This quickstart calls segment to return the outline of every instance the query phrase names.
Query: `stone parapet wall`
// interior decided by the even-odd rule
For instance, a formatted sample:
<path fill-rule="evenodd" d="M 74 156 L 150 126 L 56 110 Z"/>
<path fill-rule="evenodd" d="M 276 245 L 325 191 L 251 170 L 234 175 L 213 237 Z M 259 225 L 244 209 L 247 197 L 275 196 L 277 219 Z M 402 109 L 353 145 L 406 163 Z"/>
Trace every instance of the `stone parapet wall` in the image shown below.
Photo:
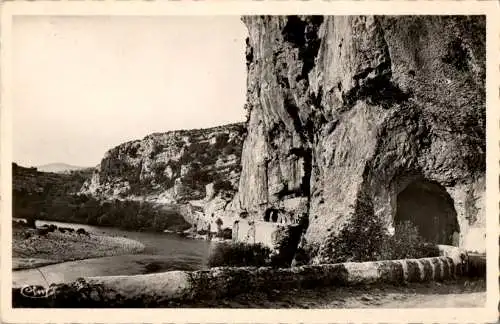
<path fill-rule="evenodd" d="M 384 283 L 399 284 L 407 282 L 423 282 L 453 279 L 467 274 L 466 256 L 456 248 L 441 247 L 443 256 L 430 258 L 396 260 L 369 262 L 314 265 L 279 269 L 267 267 L 258 268 L 250 267 L 232 268 L 228 267 L 214 268 L 207 270 L 190 272 L 184 271 L 173 271 L 162 273 L 131 276 L 118 276 L 92 277 L 66 284 L 52 285 L 46 298 L 38 299 L 29 299 L 22 296 L 18 287 L 13 289 L 13 307 L 166 307 L 196 300 L 221 298 L 247 292 L 277 289 L 312 288 L 323 286 L 340 286 Z"/>

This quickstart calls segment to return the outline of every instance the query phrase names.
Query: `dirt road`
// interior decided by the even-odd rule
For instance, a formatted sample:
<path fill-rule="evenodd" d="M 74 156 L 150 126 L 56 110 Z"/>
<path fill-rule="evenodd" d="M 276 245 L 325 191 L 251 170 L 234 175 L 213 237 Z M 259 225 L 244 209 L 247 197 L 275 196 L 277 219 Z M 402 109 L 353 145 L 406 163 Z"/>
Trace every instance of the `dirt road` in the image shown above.
<path fill-rule="evenodd" d="M 467 281 L 460 280 L 440 283 L 421 283 L 411 284 L 402 287 L 390 286 L 358 287 L 333 287 L 311 290 L 274 291 L 268 294 L 245 294 L 221 300 L 200 302 L 187 307 L 213 307 L 242 308 L 415 308 L 466 307 L 483 307 L 486 302 L 486 284 L 484 280 Z M 180 305 L 176 307 L 184 307 Z"/>

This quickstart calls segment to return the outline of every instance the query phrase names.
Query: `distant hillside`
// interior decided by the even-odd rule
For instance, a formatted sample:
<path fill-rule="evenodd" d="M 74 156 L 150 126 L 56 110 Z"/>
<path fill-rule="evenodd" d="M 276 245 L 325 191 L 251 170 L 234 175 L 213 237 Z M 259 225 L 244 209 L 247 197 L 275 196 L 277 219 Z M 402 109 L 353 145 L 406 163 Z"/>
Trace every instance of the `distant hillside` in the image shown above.
<path fill-rule="evenodd" d="M 15 193 L 31 195 L 37 193 L 44 193 L 44 197 L 51 196 L 60 196 L 70 194 L 78 193 L 83 183 L 91 177 L 92 173 L 92 169 L 87 169 L 68 171 L 68 173 L 63 173 L 47 172 L 41 171 L 34 167 L 28 168 L 20 166 L 13 162 L 12 166 L 13 192 Z"/>
<path fill-rule="evenodd" d="M 26 168 L 13 163 L 12 168 L 13 212 L 13 217 L 24 218 L 39 218 L 50 211 L 50 207 L 57 201 L 62 205 L 67 205 L 68 198 L 79 191 L 84 182 L 91 177 L 92 171 L 87 169 L 72 171 L 68 174 L 64 173 L 59 173 L 39 172 L 36 167 Z"/>
<path fill-rule="evenodd" d="M 132 201 L 102 201 L 89 196 L 78 194 L 84 182 L 92 176 L 92 169 L 75 170 L 68 173 L 57 173 L 41 172 L 34 168 L 25 168 L 13 163 L 12 167 L 13 181 L 13 217 L 27 219 L 31 226 L 34 226 L 34 220 L 53 220 L 57 221 L 81 223 L 93 225 L 111 226 L 134 230 L 148 230 L 161 231 L 165 229 L 174 230 L 184 230 L 191 227 L 174 207 L 166 206 L 157 206 L 147 203 Z"/>
<path fill-rule="evenodd" d="M 89 167 L 76 166 L 67 164 L 65 163 L 51 163 L 49 164 L 42 165 L 36 167 L 38 171 L 42 172 L 63 173 L 69 173 L 72 171 L 80 170 L 85 169 L 89 169 Z"/>

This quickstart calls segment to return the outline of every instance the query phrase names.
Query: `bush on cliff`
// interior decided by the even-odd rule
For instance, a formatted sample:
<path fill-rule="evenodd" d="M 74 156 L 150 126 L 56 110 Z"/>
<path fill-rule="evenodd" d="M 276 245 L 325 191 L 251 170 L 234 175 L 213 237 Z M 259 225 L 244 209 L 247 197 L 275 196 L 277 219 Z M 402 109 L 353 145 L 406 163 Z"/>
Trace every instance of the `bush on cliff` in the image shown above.
<path fill-rule="evenodd" d="M 419 235 L 417 227 L 412 223 L 408 221 L 396 225 L 395 235 L 391 235 L 388 233 L 380 220 L 375 218 L 366 221 L 366 225 L 361 226 L 358 222 L 354 221 L 354 229 L 350 226 L 345 226 L 337 237 L 334 238 L 331 243 L 332 253 L 331 258 L 333 263 L 348 262 L 363 262 L 368 261 L 391 260 L 410 258 L 419 258 L 439 256 L 439 251 L 436 245 L 428 243 Z"/>
<path fill-rule="evenodd" d="M 271 253 L 270 249 L 261 244 L 250 244 L 239 242 L 235 243 L 222 243 L 218 244 L 209 256 L 208 264 L 210 267 L 227 266 L 241 267 L 244 266 L 265 266 L 269 264 L 269 257 Z"/>
<path fill-rule="evenodd" d="M 306 265 L 314 263 L 313 261 L 318 255 L 320 248 L 320 243 L 316 242 L 308 242 L 303 238 L 303 242 L 299 246 L 296 251 L 292 265 L 295 266 L 299 266 Z"/>
<path fill-rule="evenodd" d="M 215 192 L 217 192 L 228 191 L 233 192 L 235 189 L 229 180 L 217 179 L 218 180 L 214 181 L 214 185 L 213 187 Z"/>
<path fill-rule="evenodd" d="M 381 258 L 384 259 L 396 259 L 415 258 L 419 258 L 439 256 L 439 251 L 436 245 L 427 243 L 424 240 L 420 235 L 416 226 L 409 221 L 404 221 L 404 222 L 396 224 L 395 229 L 395 235 L 387 237 L 382 247 Z"/>
<path fill-rule="evenodd" d="M 359 197 L 355 210 L 349 222 L 342 227 L 338 235 L 330 239 L 326 242 L 329 252 L 328 258 L 332 263 L 349 262 L 361 262 L 381 259 L 381 251 L 383 243 L 388 237 L 386 227 L 381 220 L 374 215 L 373 204 L 369 198 Z"/>
<path fill-rule="evenodd" d="M 222 238 L 225 239 L 232 239 L 232 229 L 228 228 L 226 228 L 217 232 L 216 237 Z"/>
<path fill-rule="evenodd" d="M 293 226 L 280 226 L 272 235 L 272 246 L 278 247 L 276 252 L 272 254 L 271 259 L 271 265 L 274 267 L 290 267 L 297 251 L 297 247 L 301 238 L 302 232 L 302 227 L 297 225 Z"/>
<path fill-rule="evenodd" d="M 392 236 L 387 230 L 387 225 L 378 217 L 374 214 L 372 201 L 368 199 L 359 199 L 358 203 L 352 216 L 350 221 L 343 226 L 338 235 L 326 242 L 329 252 L 328 259 L 330 263 L 375 261 L 382 260 L 391 260 L 409 258 L 418 258 L 439 256 L 439 251 L 435 245 L 427 243 L 420 235 L 417 226 L 408 221 L 397 223 L 395 227 L 395 232 Z"/>

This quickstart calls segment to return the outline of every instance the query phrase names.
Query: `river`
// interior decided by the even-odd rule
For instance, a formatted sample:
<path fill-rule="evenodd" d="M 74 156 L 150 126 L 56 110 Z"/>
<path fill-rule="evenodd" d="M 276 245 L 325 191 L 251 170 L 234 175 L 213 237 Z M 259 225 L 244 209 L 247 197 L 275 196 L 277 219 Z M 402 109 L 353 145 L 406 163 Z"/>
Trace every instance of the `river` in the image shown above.
<path fill-rule="evenodd" d="M 63 223 L 52 221 L 37 221 L 37 226 L 48 224 L 78 229 L 83 228 L 89 232 L 96 234 L 102 234 L 112 236 L 121 236 L 136 240 L 145 245 L 145 250 L 141 254 L 105 257 L 67 262 L 45 266 L 37 269 L 32 269 L 13 271 L 13 285 L 18 286 L 26 284 L 38 284 L 47 285 L 47 283 L 72 281 L 80 277 L 115 275 L 130 275 L 150 273 L 174 270 L 197 270 L 206 268 L 209 252 L 215 243 L 210 241 L 187 239 L 174 234 L 147 232 L 136 232 L 107 227 L 102 227 L 70 223 Z"/>

